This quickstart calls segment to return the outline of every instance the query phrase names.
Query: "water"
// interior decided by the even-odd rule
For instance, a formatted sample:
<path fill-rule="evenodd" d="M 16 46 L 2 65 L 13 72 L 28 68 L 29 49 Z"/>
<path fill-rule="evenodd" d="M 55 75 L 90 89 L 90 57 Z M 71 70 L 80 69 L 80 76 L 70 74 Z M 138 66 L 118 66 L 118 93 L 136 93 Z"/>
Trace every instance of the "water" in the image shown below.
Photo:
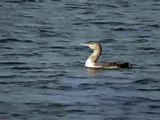
<path fill-rule="evenodd" d="M 160 33 L 160 1 L 156 0 L 132 0 L 128 1 L 108 0 L 103 0 L 99 1 L 95 0 L 1 0 L 0 5 L 0 95 L 0 119 L 5 120 L 88 120 L 92 119 L 97 120 L 159 120 L 160 116 L 160 55 Z M 84 42 L 97 41 L 101 42 L 103 49 L 103 54 L 100 61 L 106 60 L 111 61 L 128 61 L 136 65 L 133 69 L 117 70 L 89 70 L 84 67 L 84 63 L 91 52 L 88 48 L 79 45 Z"/>

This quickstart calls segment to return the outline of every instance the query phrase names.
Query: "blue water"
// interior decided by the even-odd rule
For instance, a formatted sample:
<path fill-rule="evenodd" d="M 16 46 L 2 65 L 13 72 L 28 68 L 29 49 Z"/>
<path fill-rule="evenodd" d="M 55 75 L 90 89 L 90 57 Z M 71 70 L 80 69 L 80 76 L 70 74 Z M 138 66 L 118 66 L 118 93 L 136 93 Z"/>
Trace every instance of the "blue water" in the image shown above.
<path fill-rule="evenodd" d="M 0 3 L 0 120 L 92 120 L 160 120 L 160 29 L 160 0 L 132 0 L 128 1 L 124 0 L 60 0 L 1 0 Z M 91 70 L 84 67 L 85 61 L 91 52 L 88 48 L 79 45 L 85 43 L 91 41 L 98 41 L 102 44 L 103 50 L 103 54 L 99 61 L 123 61 L 133 63 L 135 68 L 120 70 Z"/>

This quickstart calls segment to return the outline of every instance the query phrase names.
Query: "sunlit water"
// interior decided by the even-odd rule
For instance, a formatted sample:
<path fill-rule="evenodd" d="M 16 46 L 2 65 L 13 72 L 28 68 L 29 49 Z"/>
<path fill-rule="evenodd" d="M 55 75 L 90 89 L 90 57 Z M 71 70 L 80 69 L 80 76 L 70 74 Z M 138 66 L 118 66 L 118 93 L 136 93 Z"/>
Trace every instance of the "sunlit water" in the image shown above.
<path fill-rule="evenodd" d="M 160 118 L 160 39 L 160 1 L 156 0 L 131 0 L 128 2 L 125 0 L 122 1 L 116 0 L 30 0 L 1 0 L 0 3 L 0 119 L 3 120 L 159 120 Z M 84 67 L 85 61 L 91 52 L 88 48 L 79 45 L 81 44 L 90 41 L 98 41 L 102 44 L 103 50 L 103 54 L 99 61 L 127 61 L 133 63 L 135 68 L 120 70 L 89 70 Z"/>

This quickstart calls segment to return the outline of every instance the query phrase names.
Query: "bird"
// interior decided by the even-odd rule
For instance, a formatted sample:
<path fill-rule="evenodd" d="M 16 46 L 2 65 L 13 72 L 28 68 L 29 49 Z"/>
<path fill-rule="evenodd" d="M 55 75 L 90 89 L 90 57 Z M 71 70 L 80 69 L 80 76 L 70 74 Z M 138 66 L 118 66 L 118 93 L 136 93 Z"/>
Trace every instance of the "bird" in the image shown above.
<path fill-rule="evenodd" d="M 93 52 L 88 58 L 85 63 L 85 67 L 90 68 L 94 68 L 99 69 L 97 68 L 104 69 L 115 69 L 128 68 L 130 67 L 130 63 L 128 62 L 110 62 L 98 63 L 98 59 L 99 59 L 102 53 L 102 47 L 100 43 L 101 42 L 91 42 L 89 43 L 81 43 L 82 46 L 86 46 L 93 50 Z"/>

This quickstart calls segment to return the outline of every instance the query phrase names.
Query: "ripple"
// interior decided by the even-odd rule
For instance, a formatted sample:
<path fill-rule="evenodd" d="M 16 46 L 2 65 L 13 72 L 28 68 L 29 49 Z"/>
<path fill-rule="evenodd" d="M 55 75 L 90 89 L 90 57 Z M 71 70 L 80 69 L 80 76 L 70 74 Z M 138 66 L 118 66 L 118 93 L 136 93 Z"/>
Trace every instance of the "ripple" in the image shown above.
<path fill-rule="evenodd" d="M 146 39 L 146 37 L 138 37 L 140 38 L 134 41 L 131 42 L 133 43 L 146 43 L 150 40 Z M 148 37 L 147 36 L 147 38 L 148 38 Z"/>
<path fill-rule="evenodd" d="M 87 111 L 79 109 L 78 109 L 75 109 L 71 110 L 67 110 L 67 112 L 72 113 L 73 113 L 73 114 L 78 112 L 79 113 L 85 113 Z"/>
<path fill-rule="evenodd" d="M 149 47 L 140 47 L 138 48 L 146 51 L 154 50 L 157 50 L 157 48 Z"/>
<path fill-rule="evenodd" d="M 95 14 L 95 12 L 93 11 L 85 11 L 80 14 L 86 15 Z M 75 23 L 75 25 L 80 25 L 80 23 Z M 82 23 L 81 22 L 81 24 L 82 24 Z"/>
<path fill-rule="evenodd" d="M 8 3 L 18 3 L 31 2 L 35 2 L 39 1 L 40 2 L 42 0 L 7 0 Z"/>
<path fill-rule="evenodd" d="M 10 79 L 10 78 L 14 79 L 12 78 L 16 78 L 20 76 L 18 75 L 0 75 L 0 77 L 1 79 L 6 78 Z M 6 82 L 1 82 L 4 83 Z"/>
<path fill-rule="evenodd" d="M 0 65 L 26 65 L 27 63 L 26 62 L 16 61 L 0 61 Z"/>
<path fill-rule="evenodd" d="M 136 29 L 130 28 L 126 28 L 121 27 L 117 28 L 113 28 L 110 30 L 117 31 L 136 31 Z"/>
<path fill-rule="evenodd" d="M 12 47 L 7 46 L 9 47 L 6 46 L 0 46 L 0 49 L 5 49 L 3 50 L 7 49 L 10 50 L 15 48 Z"/>
<path fill-rule="evenodd" d="M 144 91 L 142 92 L 147 91 L 160 91 L 160 88 L 147 88 L 149 89 L 145 88 L 144 89 L 142 88 L 136 90 Z"/>
<path fill-rule="evenodd" d="M 51 48 L 55 50 L 60 50 L 58 49 L 62 50 L 69 49 L 67 47 L 63 46 L 49 46 L 49 48 Z"/>
<path fill-rule="evenodd" d="M 21 40 L 14 38 L 3 38 L 5 39 L 0 39 L 0 43 L 4 43 L 13 42 L 20 42 L 29 43 L 33 43 L 33 41 L 31 40 Z"/>
<path fill-rule="evenodd" d="M 146 27 L 156 28 L 160 28 L 160 25 L 158 24 L 154 24 L 152 25 L 147 25 Z"/>
<path fill-rule="evenodd" d="M 22 66 L 24 67 L 12 67 L 12 69 L 17 70 L 32 70 L 34 68 L 32 67 L 26 67 Z"/>
<path fill-rule="evenodd" d="M 14 38 L 7 38 L 5 39 L 0 39 L 0 43 L 15 42 L 21 42 L 21 40 Z"/>
<path fill-rule="evenodd" d="M 143 79 L 137 80 L 134 82 L 132 83 L 141 84 L 145 84 L 158 83 L 158 81 L 151 78 L 149 79 L 150 78 L 147 78 Z"/>
<path fill-rule="evenodd" d="M 42 54 L 35 52 L 33 53 L 17 53 L 5 54 L 2 56 L 23 56 L 27 57 L 38 56 L 38 57 L 42 56 Z"/>
<path fill-rule="evenodd" d="M 61 36 L 61 33 L 57 33 L 49 30 L 43 29 L 41 29 L 39 34 L 40 34 L 41 37 L 57 37 Z"/>
<path fill-rule="evenodd" d="M 64 8 L 68 10 L 82 9 L 83 10 L 91 10 L 93 8 L 86 6 L 85 6 L 78 4 L 80 5 L 74 4 L 70 4 L 72 3 L 68 4 L 70 3 L 64 5 L 66 6 Z"/>
<path fill-rule="evenodd" d="M 122 22 L 114 21 L 94 21 L 89 23 L 94 24 L 103 24 L 101 25 L 105 24 L 117 26 L 123 25 L 121 26 L 125 25 L 123 26 L 128 25 L 132 26 L 135 25 L 139 25 L 141 24 L 133 23 Z"/>
<path fill-rule="evenodd" d="M 148 53 L 153 53 L 151 54 L 155 53 L 158 53 L 159 49 L 152 47 L 137 47 L 137 49 L 141 50 Z"/>
<path fill-rule="evenodd" d="M 87 83 L 82 83 L 79 85 L 79 89 L 80 88 L 84 90 L 95 89 L 94 85 Z M 96 86 L 98 86 L 97 84 Z"/>

